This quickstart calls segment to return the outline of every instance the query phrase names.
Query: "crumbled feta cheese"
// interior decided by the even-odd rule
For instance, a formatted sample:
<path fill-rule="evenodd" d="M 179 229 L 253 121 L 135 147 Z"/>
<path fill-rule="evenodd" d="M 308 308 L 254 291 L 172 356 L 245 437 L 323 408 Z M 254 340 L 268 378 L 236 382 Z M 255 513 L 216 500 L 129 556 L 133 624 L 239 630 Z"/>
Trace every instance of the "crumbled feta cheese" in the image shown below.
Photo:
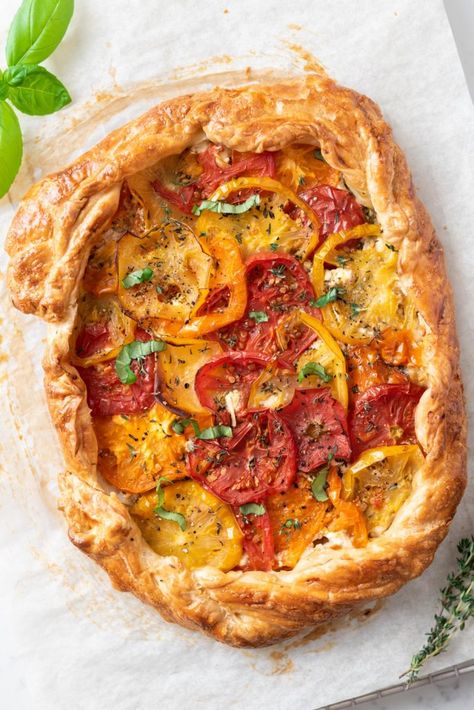
<path fill-rule="evenodd" d="M 231 426 L 234 427 L 236 426 L 236 409 L 238 409 L 241 403 L 241 395 L 239 390 L 232 390 L 227 392 L 224 399 L 227 411 L 228 411 L 231 418 Z"/>
<path fill-rule="evenodd" d="M 350 269 L 341 267 L 331 270 L 326 270 L 325 275 L 325 282 L 329 288 L 330 287 L 346 286 L 352 283 L 355 279 L 353 271 Z"/>

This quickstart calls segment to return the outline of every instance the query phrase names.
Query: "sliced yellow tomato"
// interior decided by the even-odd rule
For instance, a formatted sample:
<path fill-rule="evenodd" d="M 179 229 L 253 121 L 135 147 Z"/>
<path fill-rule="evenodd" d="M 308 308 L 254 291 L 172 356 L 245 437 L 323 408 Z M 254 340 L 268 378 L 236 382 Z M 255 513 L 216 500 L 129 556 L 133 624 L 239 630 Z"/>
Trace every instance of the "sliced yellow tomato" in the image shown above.
<path fill-rule="evenodd" d="M 168 339 L 166 349 L 157 354 L 157 368 L 161 391 L 164 399 L 173 406 L 192 414 L 209 414 L 209 410 L 201 405 L 194 388 L 195 375 L 200 368 L 213 357 L 222 353 L 222 348 L 218 342 L 195 339 L 183 340 L 175 339 L 174 343 Z"/>
<path fill-rule="evenodd" d="M 285 185 L 296 192 L 302 189 L 306 189 L 315 185 L 330 185 L 334 187 L 338 187 L 341 179 L 341 173 L 330 166 L 324 160 L 320 160 L 316 155 L 316 151 L 314 146 L 302 145 L 291 145 L 284 148 L 276 154 L 277 175 L 279 180 Z"/>
<path fill-rule="evenodd" d="M 210 565 L 223 571 L 227 571 L 238 565 L 242 556 L 242 534 L 230 506 L 221 501 L 194 481 L 184 481 L 163 487 L 164 497 L 163 508 L 168 511 L 178 513 L 184 517 L 185 526 L 184 531 L 174 520 L 162 519 L 154 513 L 157 503 L 157 493 L 150 493 L 142 497 L 132 506 L 130 510 L 142 532 L 144 538 L 156 553 L 163 556 L 176 556 L 189 570 Z"/>
<path fill-rule="evenodd" d="M 358 503 L 346 500 L 342 496 L 343 482 L 338 474 L 337 467 L 332 466 L 327 477 L 327 494 L 329 499 L 333 506 L 333 510 L 328 512 L 328 528 L 332 531 L 347 531 L 352 535 L 352 539 L 354 547 L 363 547 L 367 545 L 368 539 L 366 520 Z"/>
<path fill-rule="evenodd" d="M 343 497 L 347 500 L 355 500 L 363 507 L 367 521 L 367 526 L 371 536 L 378 536 L 389 527 L 395 515 L 410 494 L 413 476 L 423 463 L 424 459 L 420 449 L 417 445 L 401 445 L 376 448 L 367 450 L 344 472 L 343 481 Z"/>
<path fill-rule="evenodd" d="M 397 267 L 398 256 L 396 251 L 388 248 L 376 225 L 362 225 L 350 230 L 331 235 L 315 254 L 313 265 L 313 285 L 318 297 L 328 293 L 333 289 L 337 289 L 337 299 L 329 302 L 322 307 L 324 322 L 329 331 L 340 341 L 348 344 L 369 342 L 381 331 L 389 327 L 400 328 L 405 326 L 407 315 L 404 296 L 398 284 Z M 354 239 L 371 236 L 381 238 L 365 240 L 360 248 L 352 249 L 342 247 L 346 243 Z M 325 263 L 334 264 L 337 268 L 325 271 Z"/>
<path fill-rule="evenodd" d="M 325 382 L 321 375 L 311 374 L 305 377 L 300 384 L 300 388 L 311 388 L 325 386 L 329 386 L 334 397 L 347 409 L 348 403 L 348 394 L 346 365 L 345 358 L 337 343 L 323 324 L 316 318 L 300 310 L 299 315 L 302 322 L 317 332 L 318 337 L 299 358 L 296 367 L 299 375 L 308 363 L 313 363 L 321 365 L 327 375 L 331 377 L 330 382 Z"/>
<path fill-rule="evenodd" d="M 253 383 L 250 389 L 247 407 L 248 410 L 269 409 L 280 409 L 290 403 L 293 398 L 296 385 L 296 381 L 294 371 L 279 367 L 273 363 L 266 367 Z"/>
<path fill-rule="evenodd" d="M 99 449 L 98 464 L 99 471 L 109 483 L 126 492 L 139 493 L 152 489 L 161 475 L 171 479 L 179 478 L 187 475 L 185 463 L 185 437 L 174 432 L 171 426 L 177 417 L 160 404 L 157 404 L 143 414 L 118 415 L 93 418 L 93 425 Z"/>
<path fill-rule="evenodd" d="M 118 247 L 119 298 L 125 311 L 137 320 L 160 318 L 185 323 L 190 319 L 198 302 L 207 291 L 213 263 L 211 256 L 205 252 L 190 228 L 179 222 L 173 220 L 164 224 L 140 238 L 130 233 L 120 239 Z M 123 286 L 123 281 L 129 274 L 146 268 L 151 269 L 153 273 L 150 279 L 127 288 Z"/>
<path fill-rule="evenodd" d="M 136 327 L 136 323 L 122 312 L 120 305 L 116 297 L 112 295 L 94 296 L 85 292 L 79 299 L 77 321 L 74 329 L 71 362 L 76 365 L 87 367 L 116 357 L 124 345 L 133 341 Z"/>
<path fill-rule="evenodd" d="M 269 515 L 273 533 L 277 566 L 281 568 L 293 568 L 306 548 L 325 530 L 327 502 L 318 502 L 311 493 L 310 482 L 306 477 L 299 476 L 294 484 L 285 492 L 270 496 L 266 499 L 266 508 Z"/>
<path fill-rule="evenodd" d="M 320 222 L 311 208 L 289 188 L 274 179 L 265 177 L 244 177 L 234 179 L 220 186 L 209 199 L 216 201 L 224 201 L 233 192 L 250 189 L 259 189 L 271 194 L 262 197 L 259 205 L 241 214 L 224 215 L 204 210 L 196 223 L 196 234 L 208 234 L 226 231 L 234 236 L 240 244 L 245 257 L 259 251 L 267 251 L 271 248 L 277 248 L 304 260 L 315 248 L 319 239 Z M 303 211 L 309 223 L 307 227 L 299 220 L 292 219 L 284 210 L 289 200 Z"/>

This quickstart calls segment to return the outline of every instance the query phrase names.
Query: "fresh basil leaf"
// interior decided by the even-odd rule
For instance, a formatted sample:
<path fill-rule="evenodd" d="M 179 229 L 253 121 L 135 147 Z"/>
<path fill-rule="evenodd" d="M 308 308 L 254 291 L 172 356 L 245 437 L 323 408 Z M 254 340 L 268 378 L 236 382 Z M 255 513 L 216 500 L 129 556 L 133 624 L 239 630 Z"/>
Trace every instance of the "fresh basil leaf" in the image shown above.
<path fill-rule="evenodd" d="M 322 295 L 317 299 L 310 302 L 311 306 L 320 308 L 325 306 L 334 301 L 336 301 L 340 294 L 339 288 L 335 287 L 331 287 L 328 292 Z"/>
<path fill-rule="evenodd" d="M 322 379 L 326 383 L 330 382 L 333 378 L 333 375 L 329 374 L 324 367 L 319 363 L 313 362 L 315 361 L 310 361 L 304 365 L 298 374 L 298 382 L 300 383 L 308 376 L 312 375 L 316 375 Z"/>
<path fill-rule="evenodd" d="M 181 514 L 173 511 L 169 511 L 164 508 L 160 507 L 155 507 L 154 511 L 157 516 L 163 519 L 170 520 L 178 524 L 182 531 L 185 531 L 187 525 L 185 517 Z"/>
<path fill-rule="evenodd" d="M 187 426 L 190 425 L 193 427 L 195 435 L 197 436 L 200 434 L 200 430 L 199 425 L 195 419 L 189 418 L 184 418 L 186 419 L 176 420 L 172 423 L 171 427 L 175 433 L 179 434 L 183 434 Z"/>
<path fill-rule="evenodd" d="M 7 103 L 2 101 L 0 104 L 0 197 L 2 197 L 7 193 L 17 174 L 21 164 L 23 149 L 23 143 L 21 131 L 18 119 L 14 111 Z"/>
<path fill-rule="evenodd" d="M 120 381 L 124 384 L 132 384 L 136 382 L 136 376 L 130 366 L 133 360 L 142 360 L 151 353 L 159 352 L 165 349 L 166 345 L 163 341 L 155 340 L 145 341 L 147 342 L 135 341 L 124 346 L 116 359 L 115 365 L 115 369 Z"/>
<path fill-rule="evenodd" d="M 145 267 L 144 269 L 140 269 L 133 271 L 126 276 L 122 279 L 122 283 L 123 287 L 127 289 L 139 284 L 146 282 L 151 280 L 153 276 L 153 270 L 149 267 Z"/>
<path fill-rule="evenodd" d="M 3 77 L 1 70 L 0 73 L 0 101 L 2 101 L 7 98 L 8 94 L 8 86 L 4 80 Z"/>
<path fill-rule="evenodd" d="M 186 522 L 185 518 L 182 514 L 175 512 L 166 510 L 163 506 L 164 500 L 164 492 L 162 486 L 163 483 L 170 483 L 169 479 L 165 477 L 159 477 L 156 488 L 157 501 L 157 505 L 154 510 L 155 515 L 163 519 L 170 520 L 178 524 L 183 532 L 186 528 Z"/>
<path fill-rule="evenodd" d="M 248 515 L 253 514 L 251 515 L 261 516 L 266 513 L 266 507 L 262 504 L 252 503 L 248 503 L 240 506 L 240 512 L 244 515 Z"/>
<path fill-rule="evenodd" d="M 323 502 L 329 499 L 325 490 L 327 477 L 329 470 L 327 466 L 320 470 L 313 480 L 311 484 L 312 495 L 318 502 Z"/>
<path fill-rule="evenodd" d="M 74 0 L 24 0 L 14 18 L 9 30 L 6 48 L 6 59 L 9 66 L 17 64 L 38 64 L 51 55 L 63 38 L 73 14 L 74 8 Z"/>
<path fill-rule="evenodd" d="M 203 440 L 210 440 L 225 437 L 229 438 L 233 436 L 232 428 L 228 426 L 220 425 L 215 425 L 217 426 L 212 426 L 205 429 L 196 434 L 196 438 Z"/>
<path fill-rule="evenodd" d="M 7 69 L 4 74 L 4 79 L 8 86 L 8 97 L 19 110 L 28 115 L 46 115 L 56 112 L 72 101 L 67 90 L 55 76 L 42 67 L 35 65 L 17 65 Z"/>
<path fill-rule="evenodd" d="M 207 200 L 202 201 L 200 205 L 195 205 L 192 210 L 193 214 L 198 216 L 205 210 L 222 214 L 241 214 L 260 204 L 260 196 L 257 194 L 251 196 L 241 204 L 232 204 L 220 201 Z"/>
<path fill-rule="evenodd" d="M 269 319 L 269 317 L 265 312 L 261 311 L 250 311 L 249 313 L 249 317 L 255 321 L 257 323 L 267 322 Z"/>

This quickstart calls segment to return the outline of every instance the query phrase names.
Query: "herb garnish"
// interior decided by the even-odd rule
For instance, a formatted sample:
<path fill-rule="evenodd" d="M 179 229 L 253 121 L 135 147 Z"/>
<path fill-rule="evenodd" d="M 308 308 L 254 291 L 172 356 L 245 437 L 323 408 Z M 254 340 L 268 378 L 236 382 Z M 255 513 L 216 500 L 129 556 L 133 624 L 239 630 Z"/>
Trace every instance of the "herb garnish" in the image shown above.
<path fill-rule="evenodd" d="M 269 321 L 269 317 L 265 312 L 261 311 L 250 311 L 249 313 L 249 317 L 254 320 L 257 324 L 260 323 Z"/>
<path fill-rule="evenodd" d="M 385 246 L 390 250 L 394 252 L 398 252 L 398 250 L 394 245 L 386 243 Z"/>
<path fill-rule="evenodd" d="M 325 306 L 332 302 L 337 300 L 342 294 L 342 290 L 337 287 L 332 287 L 326 293 L 322 295 L 317 299 L 313 299 L 309 302 L 311 306 L 320 308 Z"/>
<path fill-rule="evenodd" d="M 314 478 L 311 484 L 311 489 L 313 497 L 318 501 L 321 502 L 328 500 L 328 497 L 325 489 L 327 480 L 327 476 L 329 472 L 328 466 L 323 467 Z"/>
<path fill-rule="evenodd" d="M 314 375 L 318 376 L 326 383 L 330 382 L 334 376 L 327 372 L 324 366 L 319 363 L 313 362 L 315 361 L 310 361 L 304 365 L 298 374 L 298 383 L 301 383 L 307 376 Z"/>
<path fill-rule="evenodd" d="M 367 310 L 355 303 L 351 303 L 350 305 L 351 309 L 351 317 L 353 318 L 359 315 L 361 312 Z"/>
<path fill-rule="evenodd" d="M 225 437 L 229 438 L 233 436 L 233 432 L 231 427 L 223 425 L 217 425 L 201 430 L 197 421 L 191 418 L 185 418 L 187 419 L 176 420 L 172 423 L 171 427 L 176 434 L 183 434 L 187 426 L 190 425 L 194 428 L 194 433 L 197 439 L 206 440 L 210 440 Z"/>
<path fill-rule="evenodd" d="M 282 525 L 280 530 L 280 534 L 284 533 L 289 534 L 291 527 L 295 530 L 299 529 L 302 527 L 302 523 L 297 519 L 287 519 Z"/>
<path fill-rule="evenodd" d="M 240 506 L 240 511 L 244 516 L 252 514 L 252 515 L 261 516 L 266 513 L 266 507 L 262 504 L 252 503 L 248 503 Z"/>
<path fill-rule="evenodd" d="M 469 538 L 463 538 L 458 542 L 457 549 L 460 556 L 457 559 L 458 568 L 456 573 L 452 572 L 447 576 L 448 583 L 441 591 L 440 603 L 441 607 L 440 612 L 435 615 L 435 622 L 429 633 L 422 649 L 412 657 L 410 668 L 404 675 L 408 675 L 408 683 L 412 683 L 417 677 L 424 663 L 430 658 L 436 656 L 445 650 L 454 634 L 459 630 L 463 630 L 467 621 L 474 616 L 474 535 Z"/>
<path fill-rule="evenodd" d="M 131 384 L 135 383 L 137 378 L 135 374 L 131 369 L 132 360 L 144 361 L 145 357 L 152 353 L 159 352 L 165 349 L 166 343 L 160 340 L 151 340 L 146 342 L 138 341 L 134 341 L 124 346 L 116 359 L 115 368 L 119 380 L 124 384 Z"/>
<path fill-rule="evenodd" d="M 252 195 L 242 203 L 238 204 L 232 204 L 220 201 L 208 200 L 202 201 L 200 205 L 194 205 L 192 211 L 196 216 L 200 215 L 202 211 L 206 210 L 217 213 L 224 214 L 241 214 L 260 204 L 260 195 L 256 194 L 257 195 Z"/>
<path fill-rule="evenodd" d="M 136 270 L 129 273 L 126 277 L 122 279 L 122 283 L 123 287 L 127 289 L 139 284 L 146 282 L 151 280 L 153 276 L 153 270 L 149 267 L 144 267 L 146 268 Z"/>
<path fill-rule="evenodd" d="M 186 528 L 186 522 L 185 518 L 182 514 L 172 511 L 168 511 L 163 507 L 164 499 L 164 492 L 162 488 L 162 484 L 171 482 L 165 477 L 159 477 L 156 488 L 157 501 L 157 505 L 154 509 L 154 514 L 163 519 L 170 520 L 178 524 L 183 532 Z"/>
<path fill-rule="evenodd" d="M 286 266 L 285 264 L 279 264 L 276 266 L 271 268 L 270 270 L 272 274 L 280 278 L 282 278 L 285 276 Z"/>
<path fill-rule="evenodd" d="M 7 69 L 0 73 L 0 154 L 2 158 L 2 169 L 0 173 L 0 197 L 6 194 L 14 180 L 20 167 L 23 153 L 23 141 L 20 125 L 17 117 L 7 100 L 13 104 L 18 110 L 29 115 L 46 115 L 57 111 L 72 101 L 71 97 L 59 79 L 39 64 L 52 54 L 63 38 L 72 16 L 74 8 L 74 0 L 23 0 L 13 20 L 8 33 L 6 48 Z"/>
<path fill-rule="evenodd" d="M 274 242 L 273 242 L 269 244 L 271 252 L 275 252 L 278 248 L 278 243 Z"/>
<path fill-rule="evenodd" d="M 325 162 L 325 160 L 322 153 L 320 149 L 315 149 L 313 152 L 313 157 L 321 161 Z"/>

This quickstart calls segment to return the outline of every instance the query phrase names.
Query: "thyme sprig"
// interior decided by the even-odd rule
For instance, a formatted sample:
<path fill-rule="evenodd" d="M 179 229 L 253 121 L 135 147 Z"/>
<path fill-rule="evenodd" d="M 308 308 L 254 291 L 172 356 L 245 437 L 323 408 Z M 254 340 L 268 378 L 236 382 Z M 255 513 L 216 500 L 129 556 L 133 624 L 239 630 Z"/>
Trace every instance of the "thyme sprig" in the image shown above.
<path fill-rule="evenodd" d="M 408 676 L 407 680 L 408 684 L 413 683 L 417 678 L 422 667 L 428 659 L 438 655 L 446 649 L 451 639 L 457 631 L 463 630 L 469 618 L 474 617 L 474 537 L 460 539 L 457 548 L 460 556 L 457 558 L 458 570 L 449 574 L 447 579 L 448 583 L 440 592 L 440 612 L 435 615 L 435 622 L 427 636 L 427 640 L 421 650 L 412 657 L 410 668 L 402 676 Z"/>

